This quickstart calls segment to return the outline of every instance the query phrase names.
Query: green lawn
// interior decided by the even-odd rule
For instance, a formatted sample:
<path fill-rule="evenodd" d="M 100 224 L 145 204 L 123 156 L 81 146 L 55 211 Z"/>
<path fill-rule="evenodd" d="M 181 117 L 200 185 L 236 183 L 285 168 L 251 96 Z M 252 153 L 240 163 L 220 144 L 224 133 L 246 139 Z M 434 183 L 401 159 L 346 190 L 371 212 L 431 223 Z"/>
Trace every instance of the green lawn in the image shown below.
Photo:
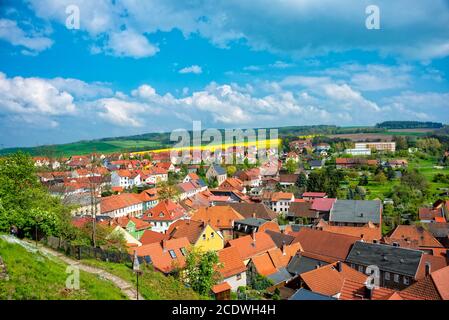
<path fill-rule="evenodd" d="M 0 254 L 7 267 L 9 277 L 9 281 L 0 280 L 0 300 L 91 300 L 111 300 L 126 299 L 119 289 L 107 280 L 103 280 L 94 275 L 80 271 L 80 290 L 72 290 L 66 289 L 65 283 L 69 274 L 66 273 L 66 264 L 56 258 L 49 258 L 39 253 L 30 252 L 18 244 L 11 244 L 0 238 Z"/>
<path fill-rule="evenodd" d="M 143 275 L 139 277 L 139 291 L 146 300 L 190 300 L 207 299 L 207 297 L 201 297 L 191 289 L 187 288 L 178 280 L 171 276 L 166 276 L 159 272 L 152 270 L 149 268 L 145 268 Z M 136 277 L 131 268 L 131 264 L 124 264 L 107 262 L 91 259 L 87 259 L 82 262 L 92 266 L 99 267 L 128 281 L 136 285 Z"/>

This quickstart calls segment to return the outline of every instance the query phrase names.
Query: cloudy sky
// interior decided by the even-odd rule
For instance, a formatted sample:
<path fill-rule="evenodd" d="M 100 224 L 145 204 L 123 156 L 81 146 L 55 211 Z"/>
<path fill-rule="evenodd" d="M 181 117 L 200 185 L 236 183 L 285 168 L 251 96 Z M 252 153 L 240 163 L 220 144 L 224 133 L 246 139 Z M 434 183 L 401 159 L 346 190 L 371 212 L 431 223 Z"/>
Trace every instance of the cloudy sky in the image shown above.
<path fill-rule="evenodd" d="M 386 120 L 419 120 L 449 122 L 449 0 L 353 0 L 341 1 L 321 0 L 185 0 L 97 0 L 0 0 L 0 147 L 29 146 L 192 127 L 192 120 L 201 120 L 204 127 L 218 128 L 235 127 L 263 127 L 316 124 L 369 125 Z M 380 29 L 366 29 L 366 7 L 376 4 L 380 10 Z M 67 28 L 67 18 L 73 25 L 73 4 L 79 9 L 79 29 Z"/>

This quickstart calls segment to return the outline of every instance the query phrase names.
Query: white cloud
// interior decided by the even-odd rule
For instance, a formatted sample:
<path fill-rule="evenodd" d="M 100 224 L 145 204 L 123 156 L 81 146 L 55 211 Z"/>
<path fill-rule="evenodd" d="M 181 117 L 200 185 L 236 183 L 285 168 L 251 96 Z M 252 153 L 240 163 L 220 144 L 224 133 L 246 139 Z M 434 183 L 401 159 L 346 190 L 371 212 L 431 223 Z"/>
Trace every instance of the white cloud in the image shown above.
<path fill-rule="evenodd" d="M 202 72 L 202 68 L 200 66 L 196 65 L 191 65 L 193 66 L 185 67 L 179 70 L 179 73 L 182 74 L 192 73 L 195 74 L 201 74 Z"/>
<path fill-rule="evenodd" d="M 128 127 L 139 127 L 143 126 L 144 122 L 140 116 L 146 110 L 146 106 L 143 104 L 134 102 L 130 102 L 115 98 L 105 98 L 99 100 L 95 103 L 99 109 L 98 114 L 100 117 L 111 123 L 119 126 Z"/>
<path fill-rule="evenodd" d="M 258 0 L 253 1 L 227 0 L 208 1 L 204 0 L 182 2 L 175 0 L 150 0 L 145 2 L 132 0 L 115 1 L 103 0 L 96 1 L 82 0 L 30 0 L 32 6 L 39 17 L 65 23 L 65 7 L 69 4 L 79 5 L 81 12 L 81 27 L 95 39 L 104 33 L 110 35 L 120 31 L 120 27 L 132 28 L 138 34 L 153 34 L 159 31 L 166 32 L 178 29 L 187 37 L 197 33 L 219 47 L 228 47 L 233 41 L 242 40 L 256 50 L 268 50 L 278 53 L 286 53 L 292 56 L 313 56 L 356 49 L 367 51 L 376 51 L 385 54 L 399 55 L 407 58 L 423 60 L 444 57 L 449 54 L 449 31 L 447 27 L 449 16 L 447 0 L 435 0 L 431 2 L 418 0 L 379 0 L 375 3 L 381 8 L 381 30 L 366 30 L 365 25 L 365 8 L 372 3 L 368 1 L 350 0 L 345 2 L 330 0 L 317 1 L 313 0 L 280 0 L 276 1 Z M 413 30 L 413 41 L 409 40 L 410 30 Z M 124 54 L 127 50 L 118 50 Z"/>
<path fill-rule="evenodd" d="M 27 55 L 34 55 L 51 47 L 53 42 L 50 38 L 37 34 L 37 32 L 33 30 L 30 32 L 26 32 L 18 26 L 16 21 L 11 20 L 7 19 L 0 19 L 0 38 L 10 43 L 14 46 L 20 46 L 25 48 L 28 50 L 22 50 L 21 53 Z"/>
<path fill-rule="evenodd" d="M 51 116 L 71 114 L 75 113 L 76 109 L 73 96 L 66 91 L 60 90 L 45 79 L 37 78 L 25 78 L 21 77 L 7 78 L 6 75 L 0 72 L 0 110 L 6 112 L 14 114 L 33 114 L 45 116 Z"/>
<path fill-rule="evenodd" d="M 107 48 L 113 55 L 120 56 L 138 58 L 149 57 L 155 55 L 159 50 L 157 47 L 150 43 L 146 37 L 131 30 L 123 30 L 125 31 L 115 32 L 111 33 L 107 46 Z"/>

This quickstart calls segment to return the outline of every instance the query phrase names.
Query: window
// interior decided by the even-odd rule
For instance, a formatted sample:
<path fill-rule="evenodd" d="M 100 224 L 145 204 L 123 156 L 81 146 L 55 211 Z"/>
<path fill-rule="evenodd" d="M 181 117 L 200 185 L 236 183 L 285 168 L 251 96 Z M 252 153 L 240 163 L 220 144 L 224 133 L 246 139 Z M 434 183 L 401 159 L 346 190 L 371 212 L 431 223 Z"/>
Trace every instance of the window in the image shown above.
<path fill-rule="evenodd" d="M 187 252 L 185 248 L 183 247 L 181 248 L 180 249 L 180 250 L 183 256 L 186 256 L 187 254 Z"/>
<path fill-rule="evenodd" d="M 214 234 L 215 233 L 211 232 L 210 237 L 213 238 L 214 238 Z"/>
<path fill-rule="evenodd" d="M 206 234 L 203 234 L 202 236 L 203 240 L 206 240 Z"/>
<path fill-rule="evenodd" d="M 358 266 L 358 271 L 363 273 L 363 266 Z"/>
<path fill-rule="evenodd" d="M 242 274 L 240 273 L 236 275 L 236 280 L 241 280 L 242 276 Z"/>
<path fill-rule="evenodd" d="M 389 272 L 385 272 L 385 280 L 390 280 L 390 273 Z"/>
<path fill-rule="evenodd" d="M 409 278 L 408 277 L 404 277 L 403 280 L 404 285 L 409 285 L 410 283 Z"/>
<path fill-rule="evenodd" d="M 174 250 L 169 250 L 169 253 L 172 259 L 176 259 L 176 254 Z"/>
<path fill-rule="evenodd" d="M 394 274 L 394 282 L 399 283 L 399 275 L 398 274 Z"/>

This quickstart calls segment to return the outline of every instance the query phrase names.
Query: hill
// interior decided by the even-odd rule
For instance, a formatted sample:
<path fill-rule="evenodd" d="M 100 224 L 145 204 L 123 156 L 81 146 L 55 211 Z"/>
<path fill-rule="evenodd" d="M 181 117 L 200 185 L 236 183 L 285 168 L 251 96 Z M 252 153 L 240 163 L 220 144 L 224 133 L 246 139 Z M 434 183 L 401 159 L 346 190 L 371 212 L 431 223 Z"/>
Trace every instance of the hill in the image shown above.
<path fill-rule="evenodd" d="M 80 271 L 80 290 L 68 290 L 65 285 L 67 276 L 66 269 L 67 265 L 58 259 L 50 256 L 46 256 L 37 251 L 30 245 L 26 248 L 16 243 L 11 243 L 0 237 L 0 254 L 5 264 L 9 280 L 0 279 L 0 300 L 108 300 L 114 300 L 125 299 L 125 297 L 118 288 L 108 281 L 101 279 L 94 275 Z"/>

